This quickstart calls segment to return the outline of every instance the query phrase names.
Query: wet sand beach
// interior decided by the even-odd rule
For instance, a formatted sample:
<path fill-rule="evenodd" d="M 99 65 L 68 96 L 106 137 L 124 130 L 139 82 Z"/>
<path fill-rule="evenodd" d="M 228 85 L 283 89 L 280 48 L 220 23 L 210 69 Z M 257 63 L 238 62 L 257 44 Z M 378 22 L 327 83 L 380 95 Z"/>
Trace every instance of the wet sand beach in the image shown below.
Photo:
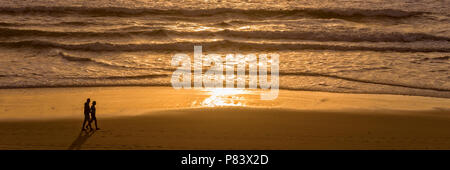
<path fill-rule="evenodd" d="M 0 149 L 144 149 L 450 149 L 450 100 L 439 98 L 393 95 L 365 94 L 354 94 L 281 90 L 278 98 L 273 101 L 262 102 L 257 92 L 245 90 L 233 93 L 233 98 L 219 90 L 177 90 L 167 87 L 87 87 L 81 88 L 5 89 L 1 89 L 0 105 L 2 109 L 0 115 Z M 82 109 L 86 96 L 97 101 L 97 114 L 100 130 L 84 132 L 80 130 L 83 116 Z"/>

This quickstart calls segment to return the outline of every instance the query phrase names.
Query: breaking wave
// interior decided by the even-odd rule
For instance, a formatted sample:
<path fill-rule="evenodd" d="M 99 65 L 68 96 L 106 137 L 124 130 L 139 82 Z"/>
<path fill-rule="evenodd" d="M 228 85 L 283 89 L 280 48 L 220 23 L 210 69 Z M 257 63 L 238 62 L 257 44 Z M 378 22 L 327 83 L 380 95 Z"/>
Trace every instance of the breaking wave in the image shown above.
<path fill-rule="evenodd" d="M 5 7 L 0 7 L 0 14 L 21 15 L 34 14 L 41 14 L 57 16 L 64 15 L 77 15 L 100 16 L 109 16 L 126 17 L 154 15 L 174 16 L 191 17 L 204 17 L 217 16 L 221 17 L 225 14 L 232 14 L 247 17 L 305 17 L 330 18 L 351 19 L 368 17 L 375 18 L 394 18 L 398 19 L 418 16 L 426 13 L 423 12 L 407 11 L 392 9 L 357 9 L 353 8 L 349 9 L 338 9 L 316 8 L 284 9 L 275 10 L 277 9 L 242 9 L 226 8 L 204 9 L 174 9 L 168 10 L 148 8 L 132 8 L 110 7 L 97 8 L 87 7 L 56 7 L 34 6 L 32 7 L 21 7 L 17 8 Z"/>
<path fill-rule="evenodd" d="M 234 31 L 230 30 L 218 31 L 209 31 L 187 32 L 167 30 L 162 29 L 143 31 L 125 31 L 103 32 L 65 32 L 36 30 L 32 30 L 5 28 L 0 28 L 0 37 L 34 37 L 38 36 L 53 37 L 90 38 L 109 38 L 113 37 L 126 38 L 132 36 L 138 36 L 161 37 L 165 38 L 169 36 L 184 37 L 192 36 L 200 38 L 212 38 L 219 37 L 224 38 L 257 39 L 280 40 L 278 39 L 293 40 L 331 41 L 354 42 L 404 42 L 427 41 L 450 41 L 450 37 L 437 36 L 424 33 L 412 33 L 390 32 L 365 32 L 357 31 L 353 32 L 325 31 Z"/>
<path fill-rule="evenodd" d="M 385 47 L 367 46 L 345 45 L 310 44 L 304 43 L 300 44 L 290 43 L 259 43 L 239 42 L 227 40 L 223 40 L 219 41 L 198 43 L 190 42 L 161 43 L 153 44 L 128 44 L 98 43 L 70 44 L 64 44 L 46 41 L 34 40 L 28 41 L 6 42 L 0 42 L 0 46 L 12 48 L 36 48 L 40 49 L 44 48 L 48 48 L 83 51 L 116 51 L 120 52 L 145 51 L 192 51 L 194 45 L 201 45 L 205 48 L 211 50 L 228 50 L 232 49 L 237 50 L 249 50 L 272 51 L 301 50 L 323 50 L 346 51 L 381 51 L 404 52 L 450 52 L 450 48 L 436 48 L 420 47 L 416 48 L 404 47 Z"/>

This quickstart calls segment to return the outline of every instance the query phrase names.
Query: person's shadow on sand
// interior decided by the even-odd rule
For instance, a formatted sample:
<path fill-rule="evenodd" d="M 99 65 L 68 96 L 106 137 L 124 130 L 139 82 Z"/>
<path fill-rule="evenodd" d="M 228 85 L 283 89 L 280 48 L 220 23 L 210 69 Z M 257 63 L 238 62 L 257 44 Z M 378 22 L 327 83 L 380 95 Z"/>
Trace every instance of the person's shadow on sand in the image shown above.
<path fill-rule="evenodd" d="M 86 142 L 88 138 L 92 136 L 95 132 L 96 131 L 81 131 L 78 136 L 72 143 L 69 147 L 68 150 L 77 150 L 81 149 L 81 146 Z"/>

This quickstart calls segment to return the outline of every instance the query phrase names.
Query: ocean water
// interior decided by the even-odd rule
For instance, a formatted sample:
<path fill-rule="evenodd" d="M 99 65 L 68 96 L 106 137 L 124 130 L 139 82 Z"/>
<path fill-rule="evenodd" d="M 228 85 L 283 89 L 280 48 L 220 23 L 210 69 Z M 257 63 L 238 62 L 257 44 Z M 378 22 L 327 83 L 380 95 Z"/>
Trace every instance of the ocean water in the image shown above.
<path fill-rule="evenodd" d="M 278 53 L 280 57 L 280 89 L 296 90 L 327 91 L 333 92 L 398 94 L 450 98 L 450 0 L 444 0 L 307 0 L 303 1 L 257 0 L 187 0 L 152 1 L 142 0 L 78 0 L 73 2 L 68 0 L 32 0 L 16 1 L 0 0 L 0 88 L 88 86 L 122 86 L 133 85 L 156 86 L 170 86 L 171 73 L 177 68 L 172 67 L 170 62 L 174 53 L 183 52 L 193 56 L 193 45 L 203 45 L 203 54 L 214 53 L 224 54 L 233 53 Z"/>

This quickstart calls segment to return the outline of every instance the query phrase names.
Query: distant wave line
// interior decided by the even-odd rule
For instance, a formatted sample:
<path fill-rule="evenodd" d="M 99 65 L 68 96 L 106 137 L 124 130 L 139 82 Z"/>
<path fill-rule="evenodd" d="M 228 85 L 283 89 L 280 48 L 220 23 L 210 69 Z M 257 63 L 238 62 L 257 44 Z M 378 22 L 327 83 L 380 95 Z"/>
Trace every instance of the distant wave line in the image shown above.
<path fill-rule="evenodd" d="M 123 44 L 101 43 L 67 44 L 63 44 L 54 42 L 35 40 L 31 40 L 29 41 L 5 42 L 0 42 L 0 47 L 19 48 L 37 48 L 41 49 L 43 48 L 71 50 L 100 52 L 103 51 L 120 51 L 124 52 L 143 51 L 157 51 L 165 52 L 170 51 L 175 52 L 184 51 L 184 52 L 193 50 L 193 46 L 198 45 L 202 45 L 205 49 L 212 50 L 229 50 L 250 51 L 254 50 L 263 51 L 287 51 L 310 50 L 323 50 L 346 51 L 374 51 L 411 52 L 450 52 L 450 48 L 434 48 L 420 47 L 416 48 L 402 47 L 380 47 L 366 46 L 344 45 L 309 44 L 283 43 L 261 43 L 239 42 L 224 40 L 219 41 L 198 43 L 190 42 L 163 43 L 159 44 Z"/>
<path fill-rule="evenodd" d="M 351 33 L 347 32 L 307 31 L 236 31 L 232 30 L 214 31 L 201 31 L 195 32 L 181 31 L 177 31 L 161 29 L 144 31 L 132 31 L 96 32 L 69 32 L 51 31 L 26 29 L 0 28 L 0 37 L 35 37 L 39 36 L 44 37 L 59 37 L 82 38 L 102 37 L 107 38 L 128 38 L 131 36 L 143 36 L 167 38 L 168 37 L 187 37 L 192 36 L 200 38 L 210 38 L 223 37 L 247 39 L 266 39 L 271 40 L 273 39 L 280 40 L 284 39 L 289 40 L 303 40 L 326 41 L 359 42 L 404 42 L 427 41 L 450 41 L 450 37 L 437 36 L 424 33 L 412 33 L 390 32 L 355 32 Z"/>
<path fill-rule="evenodd" d="M 258 18 L 265 17 L 305 17 L 328 18 L 355 19 L 368 17 L 373 18 L 386 18 L 399 19 L 419 16 L 427 13 L 428 12 L 408 11 L 393 9 L 367 9 L 349 8 L 345 9 L 311 8 L 285 9 L 247 9 L 225 8 L 203 9 L 165 9 L 143 8 L 102 7 L 98 8 L 90 7 L 69 7 L 59 6 L 55 7 L 35 6 L 30 7 L 0 7 L 0 14 L 18 15 L 37 14 L 45 14 L 54 16 L 67 15 L 109 16 L 116 17 L 152 16 L 157 15 L 172 16 L 195 17 L 207 17 L 216 16 L 221 17 L 226 15 L 223 14 L 235 14 L 239 16 L 254 17 Z"/>

